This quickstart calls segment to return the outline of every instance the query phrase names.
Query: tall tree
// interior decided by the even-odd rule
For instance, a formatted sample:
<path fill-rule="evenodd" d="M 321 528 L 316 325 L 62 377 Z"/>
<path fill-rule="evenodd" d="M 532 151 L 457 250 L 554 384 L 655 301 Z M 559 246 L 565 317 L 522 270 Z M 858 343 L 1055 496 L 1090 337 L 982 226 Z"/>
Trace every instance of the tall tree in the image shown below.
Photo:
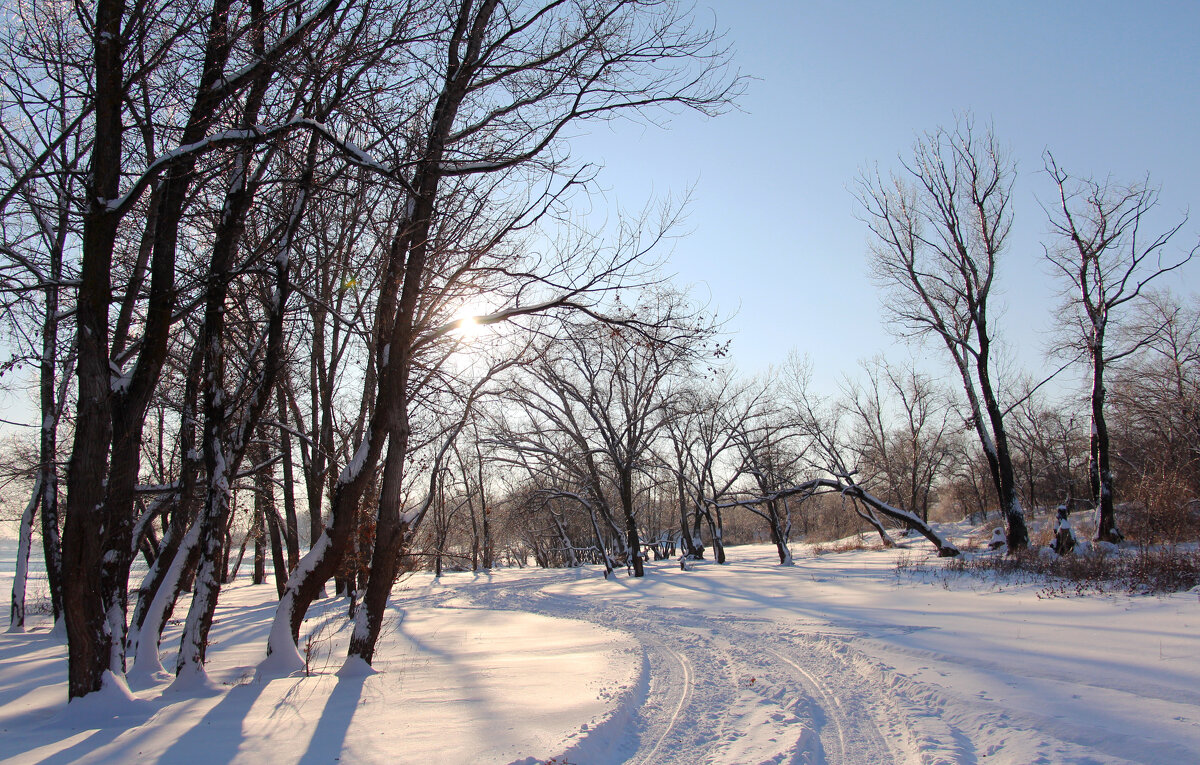
<path fill-rule="evenodd" d="M 792 522 L 788 498 L 776 496 L 777 492 L 798 484 L 805 467 L 804 454 L 807 444 L 802 441 L 802 433 L 780 400 L 780 390 L 772 381 L 764 379 L 743 391 L 743 400 L 737 405 L 741 413 L 731 421 L 733 438 L 741 458 L 738 473 L 753 482 L 752 492 L 763 500 L 745 506 L 766 522 L 771 541 L 775 546 L 781 565 L 790 566 L 794 563 L 789 544 Z"/>
<path fill-rule="evenodd" d="M 237 129 L 237 115 L 253 82 L 274 74 L 293 51 L 327 21 L 338 1 L 284 9 L 252 1 L 249 8 L 220 0 L 207 7 L 150 0 L 102 0 L 89 7 L 85 22 L 72 12 L 57 20 L 59 33 L 70 44 L 39 50 L 44 57 L 87 62 L 59 86 L 77 95 L 63 106 L 65 127 L 47 126 L 48 151 L 27 153 L 0 196 L 4 206 L 44 173 L 56 149 L 73 141 L 88 148 L 80 160 L 82 201 L 74 212 L 72 247 L 80 256 L 76 311 L 76 431 L 67 473 L 67 513 L 63 535 L 64 569 L 63 607 L 69 642 L 69 694 L 75 698 L 100 688 L 106 672 L 123 672 L 127 585 L 137 507 L 135 490 L 142 462 L 147 410 L 158 389 L 181 299 L 188 291 L 178 283 L 181 233 L 189 223 L 187 211 L 204 179 L 202 159 L 232 144 L 260 143 L 288 131 L 315 128 L 300 123 Z M 43 97 L 47 90 L 38 82 L 22 91 L 29 100 Z M 254 44 L 256 27 L 264 44 Z"/>
<path fill-rule="evenodd" d="M 661 460 L 674 477 L 680 524 L 682 552 L 688 557 L 702 559 L 704 552 L 702 526 L 707 525 L 714 558 L 719 565 L 726 562 L 723 535 L 723 518 L 719 504 L 732 489 L 741 476 L 741 466 L 728 464 L 730 456 L 736 452 L 737 436 L 750 412 L 739 403 L 747 398 L 743 386 L 736 384 L 730 374 L 721 371 L 713 380 L 695 381 L 681 390 L 674 409 L 666 417 Z"/>
<path fill-rule="evenodd" d="M 941 342 L 963 385 L 970 420 L 988 461 L 994 486 L 1007 524 L 1007 542 L 1011 552 L 1028 547 L 1029 538 L 1019 497 L 993 363 L 995 330 L 989 313 L 992 290 L 1012 224 L 1011 189 L 1016 169 L 989 128 L 980 134 L 970 117 L 959 120 L 953 131 L 941 127 L 917 140 L 910 159 L 903 161 L 904 173 L 886 182 L 877 173 L 860 179 L 858 197 L 873 239 L 871 261 L 874 278 L 888 292 L 884 306 L 897 333 L 911 337 L 932 337 Z"/>
<path fill-rule="evenodd" d="M 519 393 L 518 405 L 528 414 L 524 429 L 508 433 L 507 442 L 518 450 L 556 462 L 563 471 L 574 474 L 574 483 L 587 488 L 576 499 L 596 511 L 623 542 L 621 553 L 635 576 L 644 576 L 639 514 L 635 498 L 657 460 L 653 448 L 675 407 L 680 376 L 687 373 L 711 333 L 711 326 L 694 323 L 692 309 L 675 294 L 649 293 L 647 301 L 628 313 L 637 323 L 625 326 L 595 322 L 571 327 L 564 337 L 546 344 Z M 570 448 L 555 448 L 556 435 Z"/>
<path fill-rule="evenodd" d="M 1124 316 L 1150 283 L 1186 264 L 1200 246 L 1174 255 L 1165 251 L 1172 238 L 1184 226 L 1184 220 L 1153 235 L 1144 232 L 1151 212 L 1159 202 L 1159 191 L 1144 182 L 1127 186 L 1070 176 L 1047 152 L 1046 169 L 1057 185 L 1058 203 L 1049 214 L 1051 226 L 1061 242 L 1046 249 L 1046 257 L 1064 281 L 1067 310 L 1074 314 L 1074 347 L 1082 346 L 1091 367 L 1090 401 L 1092 426 L 1090 475 L 1097 505 L 1096 540 L 1115 543 L 1123 538 L 1115 522 L 1111 441 L 1106 415 L 1106 368 L 1134 353 L 1153 336 L 1120 337 L 1116 332 Z"/>
<path fill-rule="evenodd" d="M 57 621 L 62 613 L 62 573 L 59 502 L 60 462 L 58 435 L 61 414 L 66 408 L 75 350 L 69 317 L 74 305 L 73 287 L 78 275 L 73 251 L 78 240 L 80 178 L 86 152 L 86 137 L 76 130 L 81 95 L 76 85 L 84 71 L 78 56 L 79 35 L 71 20 L 72 8 L 50 4 L 26 4 L 6 9 L 6 22 L 0 32 L 0 78 L 6 83 L 0 94 L 0 187 L 4 196 L 0 208 L 0 318 L 15 355 L 4 368 L 27 365 L 37 370 L 39 397 L 39 440 L 38 469 L 27 528 L 32 531 L 36 514 L 40 511 L 42 543 L 53 617 Z M 23 591 L 13 602 L 14 625 L 23 620 Z M 23 538 L 26 553 L 32 540 Z"/>

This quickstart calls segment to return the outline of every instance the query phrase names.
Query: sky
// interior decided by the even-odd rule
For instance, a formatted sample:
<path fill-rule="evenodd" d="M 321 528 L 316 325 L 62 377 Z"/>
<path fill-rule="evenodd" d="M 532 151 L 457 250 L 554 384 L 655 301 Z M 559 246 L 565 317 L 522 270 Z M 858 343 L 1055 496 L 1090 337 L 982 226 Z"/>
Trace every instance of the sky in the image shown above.
<path fill-rule="evenodd" d="M 1034 375 L 1054 368 L 1044 355 L 1059 301 L 1041 246 L 1050 240 L 1042 202 L 1053 202 L 1054 189 L 1041 159 L 1047 148 L 1070 173 L 1128 183 L 1147 179 L 1162 189 L 1159 221 L 1177 222 L 1193 204 L 1200 210 L 1200 60 L 1194 34 L 1200 27 L 1200 4 L 1192 2 L 799 2 L 698 0 L 696 13 L 726 31 L 737 68 L 752 78 L 735 110 L 714 120 L 679 114 L 665 130 L 622 122 L 600 127 L 572 146 L 573 155 L 604 164 L 601 180 L 608 199 L 636 209 L 648 198 L 693 189 L 687 236 L 676 243 L 668 269 L 731 319 L 732 355 L 741 371 L 754 375 L 784 361 L 790 349 L 812 357 L 815 382 L 830 388 L 861 359 L 883 352 L 897 359 L 912 355 L 930 370 L 936 349 L 911 349 L 890 335 L 879 314 L 880 292 L 867 275 L 868 236 L 851 189 L 859 172 L 877 167 L 887 176 L 922 132 L 953 125 L 956 115 L 970 111 L 977 123 L 990 123 L 1017 163 L 1013 233 L 1000 271 L 1000 335 L 1015 365 Z M 1188 295 L 1200 286 L 1200 263 L 1170 280 L 1169 287 Z M 1200 211 L 1176 238 L 1177 249 L 1191 249 L 1196 243 Z"/>
<path fill-rule="evenodd" d="M 735 109 L 713 120 L 681 113 L 664 128 L 618 120 L 573 138 L 571 153 L 579 160 L 603 165 L 600 181 L 608 204 L 639 210 L 648 200 L 692 191 L 685 237 L 676 241 L 667 270 L 727 318 L 736 368 L 747 374 L 763 373 L 794 350 L 812 358 L 814 383 L 832 394 L 841 376 L 856 373 L 858 361 L 882 353 L 899 361 L 911 356 L 930 372 L 945 373 L 936 348 L 911 348 L 888 333 L 880 314 L 881 293 L 867 276 L 867 232 L 851 190 L 862 170 L 893 171 L 920 132 L 953 125 L 955 115 L 970 111 L 978 123 L 990 123 L 1018 163 L 1014 229 L 997 284 L 1004 312 L 997 322 L 1001 341 L 1015 366 L 1038 378 L 1058 366 L 1044 357 L 1057 310 L 1056 286 L 1042 257 L 1048 226 L 1038 199 L 1052 201 L 1053 187 L 1043 171 L 1042 152 L 1051 148 L 1060 164 L 1074 174 L 1132 182 L 1147 178 L 1161 189 L 1161 221 L 1176 222 L 1194 204 L 1199 212 L 1175 239 L 1179 248 L 1194 246 L 1200 231 L 1200 59 L 1193 36 L 1200 27 L 1200 2 L 1011 2 L 696 0 L 697 19 L 725 31 L 736 68 L 751 78 Z M 1171 278 L 1169 287 L 1188 295 L 1200 288 L 1200 262 Z M 0 396 L 1 407 L 17 419 L 31 407 L 26 393 Z"/>

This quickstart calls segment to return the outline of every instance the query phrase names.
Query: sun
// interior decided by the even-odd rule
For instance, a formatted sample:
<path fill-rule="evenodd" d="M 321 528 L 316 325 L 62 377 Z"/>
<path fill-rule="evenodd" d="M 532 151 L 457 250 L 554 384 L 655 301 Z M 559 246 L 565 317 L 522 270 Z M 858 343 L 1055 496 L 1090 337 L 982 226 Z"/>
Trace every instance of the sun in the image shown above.
<path fill-rule="evenodd" d="M 484 326 L 480 324 L 475 316 L 468 316 L 459 320 L 457 331 L 463 336 L 467 338 L 473 338 L 479 336 L 484 330 Z"/>
<path fill-rule="evenodd" d="M 498 309 L 493 305 L 489 304 L 483 297 L 461 302 L 450 314 L 451 318 L 451 325 L 450 334 L 462 342 L 470 343 L 478 338 L 496 333 L 499 327 L 494 323 L 485 320 Z"/>

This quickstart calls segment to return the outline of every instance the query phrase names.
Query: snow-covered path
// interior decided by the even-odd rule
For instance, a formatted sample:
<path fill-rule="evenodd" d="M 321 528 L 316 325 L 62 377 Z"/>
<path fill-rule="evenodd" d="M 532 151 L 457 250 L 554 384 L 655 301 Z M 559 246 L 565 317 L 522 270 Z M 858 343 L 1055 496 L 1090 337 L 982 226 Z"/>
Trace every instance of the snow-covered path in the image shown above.
<path fill-rule="evenodd" d="M 480 606 L 576 619 L 623 631 L 643 646 L 645 665 L 640 691 L 626 699 L 631 723 L 618 747 L 600 737 L 612 760 L 636 763 L 1035 763 L 1127 763 L 1200 762 L 1200 602 L 1196 592 L 1163 597 L 1043 598 L 1035 585 L 986 584 L 969 579 L 915 583 L 895 570 L 898 552 L 858 552 L 801 559 L 795 568 L 777 567 L 770 549 L 740 548 L 730 566 L 701 565 L 686 573 L 667 563 L 655 564 L 645 580 L 534 572 L 500 582 L 475 582 L 456 591 Z M 570 762 L 601 762 L 571 755 L 589 753 L 587 737 L 568 752 Z"/>
<path fill-rule="evenodd" d="M 1200 763 L 1200 592 L 1154 597 L 1039 598 L 1039 586 L 908 574 L 896 561 L 925 551 L 858 551 L 818 556 L 798 545 L 796 566 L 781 568 L 769 547 L 733 548 L 728 566 L 705 563 L 683 572 L 674 561 L 649 564 L 646 578 L 602 577 L 598 570 L 498 570 L 489 574 L 414 575 L 398 585 L 374 676 L 355 680 L 334 676 L 345 649 L 344 600 L 322 601 L 303 631 L 315 651 L 315 675 L 257 684 L 248 680 L 260 655 L 274 601 L 273 587 L 237 584 L 222 598 L 209 670 L 224 689 L 211 696 L 172 695 L 161 685 L 140 690 L 135 704 L 121 709 L 65 705 L 65 647 L 37 625 L 29 635 L 0 635 L 0 762 L 299 762 L 458 763 L 610 765 L 805 763 Z"/>
<path fill-rule="evenodd" d="M 837 648 L 818 635 L 783 629 L 763 618 L 713 614 L 700 609 L 664 606 L 649 607 L 639 601 L 611 603 L 596 597 L 576 597 L 551 591 L 535 580 L 474 588 L 469 597 L 485 608 L 520 610 L 578 619 L 629 633 L 643 647 L 645 672 L 640 693 L 627 700 L 634 706 L 632 722 L 615 751 L 623 762 L 652 764 L 727 763 L 880 763 L 895 761 L 898 753 L 887 743 L 888 734 L 896 734 L 895 712 L 882 688 L 859 676 Z M 567 760 L 585 762 L 589 748 L 586 739 Z"/>

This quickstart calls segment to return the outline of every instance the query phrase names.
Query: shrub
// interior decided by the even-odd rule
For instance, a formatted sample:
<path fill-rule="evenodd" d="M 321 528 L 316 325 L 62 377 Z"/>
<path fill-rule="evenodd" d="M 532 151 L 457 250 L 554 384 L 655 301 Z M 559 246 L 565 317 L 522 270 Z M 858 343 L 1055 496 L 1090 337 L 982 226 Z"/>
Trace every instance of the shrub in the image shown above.
<path fill-rule="evenodd" d="M 1200 586 L 1200 550 L 1152 549 L 1143 547 L 1112 552 L 1099 548 L 1087 554 L 1059 556 L 1044 548 L 1015 555 L 994 555 L 964 556 L 935 562 L 916 562 L 904 557 L 897 565 L 898 574 L 914 573 L 937 567 L 946 573 L 1000 579 L 1015 583 L 1040 582 L 1045 586 L 1037 593 L 1039 597 L 1064 597 L 1111 592 L 1125 592 L 1136 595 L 1185 591 Z"/>
<path fill-rule="evenodd" d="M 1161 544 L 1174 544 L 1196 538 L 1200 532 L 1200 514 L 1188 481 L 1181 471 L 1169 465 L 1162 465 L 1134 480 L 1125 494 L 1130 501 L 1121 508 L 1119 529 L 1132 541 L 1142 545 Z"/>

